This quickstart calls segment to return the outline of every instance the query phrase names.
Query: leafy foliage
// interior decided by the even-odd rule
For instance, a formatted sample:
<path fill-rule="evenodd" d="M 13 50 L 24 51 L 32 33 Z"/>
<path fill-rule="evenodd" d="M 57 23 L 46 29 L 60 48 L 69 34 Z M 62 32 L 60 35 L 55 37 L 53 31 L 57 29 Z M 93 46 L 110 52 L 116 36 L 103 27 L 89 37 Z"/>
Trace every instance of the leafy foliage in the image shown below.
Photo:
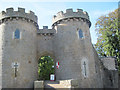
<path fill-rule="evenodd" d="M 102 16 L 98 18 L 96 24 L 95 24 L 97 35 L 98 33 L 98 40 L 96 44 L 95 43 L 95 47 L 97 51 L 99 56 L 106 56 L 104 57 L 108 56 L 112 56 L 117 58 L 119 69 L 120 71 L 120 19 L 119 21 L 120 17 L 120 13 L 119 9 L 118 9 L 114 10 L 115 11 L 109 13 L 109 14 Z"/>
<path fill-rule="evenodd" d="M 52 58 L 49 56 L 44 56 L 39 59 L 38 68 L 39 79 L 42 80 L 49 80 L 50 78 L 50 74 L 54 74 L 54 68 L 51 67 L 54 66 L 54 62 Z"/>

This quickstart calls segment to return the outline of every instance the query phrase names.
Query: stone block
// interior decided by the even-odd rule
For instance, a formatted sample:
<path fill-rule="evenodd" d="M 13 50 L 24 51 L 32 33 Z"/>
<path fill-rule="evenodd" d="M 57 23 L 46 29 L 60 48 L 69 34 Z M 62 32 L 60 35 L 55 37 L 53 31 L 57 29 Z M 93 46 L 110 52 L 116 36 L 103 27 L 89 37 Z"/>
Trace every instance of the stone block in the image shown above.
<path fill-rule="evenodd" d="M 34 81 L 34 90 L 43 90 L 44 88 L 44 81 Z"/>

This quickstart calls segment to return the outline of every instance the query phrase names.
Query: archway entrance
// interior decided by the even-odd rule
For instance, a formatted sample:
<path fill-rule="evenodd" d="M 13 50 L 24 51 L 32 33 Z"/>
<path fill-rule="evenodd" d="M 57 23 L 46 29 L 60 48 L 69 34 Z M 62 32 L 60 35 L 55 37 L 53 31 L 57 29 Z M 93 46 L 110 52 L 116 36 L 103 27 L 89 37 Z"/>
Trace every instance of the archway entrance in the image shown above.
<path fill-rule="evenodd" d="M 50 76 L 51 74 L 55 74 L 54 63 L 54 61 L 52 57 L 48 56 L 41 56 L 39 60 L 38 61 L 38 70 L 39 80 L 50 80 Z"/>

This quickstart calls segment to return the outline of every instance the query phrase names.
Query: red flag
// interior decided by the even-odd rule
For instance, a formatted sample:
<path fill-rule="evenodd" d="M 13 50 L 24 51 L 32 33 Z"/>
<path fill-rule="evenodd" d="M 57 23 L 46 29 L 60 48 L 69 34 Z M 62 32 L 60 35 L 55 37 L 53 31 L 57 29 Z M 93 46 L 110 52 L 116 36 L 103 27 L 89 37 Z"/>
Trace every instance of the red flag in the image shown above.
<path fill-rule="evenodd" d="M 59 62 L 57 62 L 56 64 L 57 70 L 59 67 Z"/>

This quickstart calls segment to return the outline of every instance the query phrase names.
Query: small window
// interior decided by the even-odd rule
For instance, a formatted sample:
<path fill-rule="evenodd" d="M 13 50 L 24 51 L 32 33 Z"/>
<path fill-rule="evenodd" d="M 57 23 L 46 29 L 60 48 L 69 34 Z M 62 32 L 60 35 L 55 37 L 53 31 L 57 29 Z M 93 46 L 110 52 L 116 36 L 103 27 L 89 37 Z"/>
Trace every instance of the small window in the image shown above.
<path fill-rule="evenodd" d="M 14 34 L 14 38 L 16 39 L 20 39 L 20 32 L 17 28 Z"/>
<path fill-rule="evenodd" d="M 83 33 L 81 29 L 78 31 L 79 37 L 79 38 L 83 38 Z"/>

